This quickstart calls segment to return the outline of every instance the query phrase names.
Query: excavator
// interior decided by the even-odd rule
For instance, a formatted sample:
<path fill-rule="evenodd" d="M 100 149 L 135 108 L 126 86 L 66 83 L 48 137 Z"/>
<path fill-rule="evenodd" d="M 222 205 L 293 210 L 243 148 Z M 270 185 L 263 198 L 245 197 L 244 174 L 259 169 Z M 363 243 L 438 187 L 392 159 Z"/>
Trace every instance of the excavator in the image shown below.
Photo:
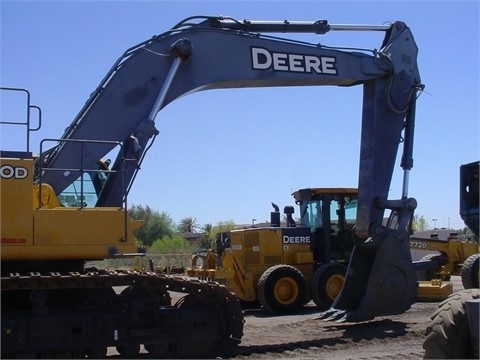
<path fill-rule="evenodd" d="M 178 358 L 220 356 L 233 352 L 242 339 L 244 319 L 238 299 L 221 284 L 139 270 L 103 269 L 90 266 L 92 260 L 141 256 L 132 233 L 141 224 L 131 218 L 128 211 L 128 196 L 143 161 L 158 134 L 154 119 L 161 110 L 179 97 L 203 90 L 233 88 L 323 86 L 363 86 L 363 104 L 358 179 L 358 208 L 353 251 L 343 287 L 329 311 L 328 318 L 353 322 L 369 320 L 376 316 L 404 313 L 415 300 L 417 283 L 409 252 L 408 230 L 417 202 L 408 196 L 409 173 L 412 167 L 416 100 L 423 88 L 417 64 L 418 49 L 410 28 L 402 21 L 379 25 L 330 24 L 326 21 L 256 21 L 214 16 L 195 16 L 184 19 L 169 30 L 127 49 L 113 65 L 60 138 L 43 139 L 36 154 L 29 149 L 29 134 L 36 128 L 27 120 L 27 148 L 1 151 L 1 356 L 7 358 L 26 358 L 103 357 L 112 346 L 124 357 L 136 357 L 142 347 L 155 357 Z M 384 38 L 378 48 L 364 49 L 328 46 L 295 39 L 294 33 L 325 35 L 332 31 L 381 32 Z M 403 148 L 400 166 L 403 170 L 402 193 L 400 199 L 389 199 L 388 195 L 400 144 Z M 390 220 L 386 226 L 382 224 L 385 211 L 390 211 Z M 173 293 L 184 294 L 176 303 L 171 302 Z M 28 113 L 36 111 L 35 105 L 28 104 Z M 1 125 L 10 125 L 8 118 Z"/>

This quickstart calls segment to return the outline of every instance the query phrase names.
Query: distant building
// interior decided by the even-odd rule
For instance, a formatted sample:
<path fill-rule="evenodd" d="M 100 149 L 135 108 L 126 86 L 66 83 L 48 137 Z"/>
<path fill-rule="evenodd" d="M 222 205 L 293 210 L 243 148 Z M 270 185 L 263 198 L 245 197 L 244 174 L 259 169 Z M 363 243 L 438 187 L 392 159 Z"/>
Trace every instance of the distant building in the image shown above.
<path fill-rule="evenodd" d="M 452 236 L 459 235 L 457 231 L 450 229 L 441 228 L 441 229 L 430 230 L 422 231 L 417 231 L 412 235 L 415 237 L 428 239 L 433 238 L 440 240 L 447 240 L 449 236 Z"/>

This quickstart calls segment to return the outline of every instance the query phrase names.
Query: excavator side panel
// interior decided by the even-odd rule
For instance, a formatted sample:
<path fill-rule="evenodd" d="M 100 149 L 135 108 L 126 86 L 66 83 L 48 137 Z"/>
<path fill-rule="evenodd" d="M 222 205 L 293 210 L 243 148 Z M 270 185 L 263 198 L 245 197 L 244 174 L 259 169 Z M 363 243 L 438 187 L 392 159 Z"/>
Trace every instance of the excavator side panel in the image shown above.
<path fill-rule="evenodd" d="M 1 233 L 2 259 L 3 261 L 5 252 L 13 248 L 21 248 L 17 251 L 24 251 L 25 247 L 33 245 L 33 212 L 32 208 L 33 198 L 32 186 L 33 178 L 33 158 L 27 158 L 23 159 L 17 158 L 6 158 L 2 157 L 0 161 L 1 173 L 0 183 L 1 215 L 1 220 L 0 227 Z"/>

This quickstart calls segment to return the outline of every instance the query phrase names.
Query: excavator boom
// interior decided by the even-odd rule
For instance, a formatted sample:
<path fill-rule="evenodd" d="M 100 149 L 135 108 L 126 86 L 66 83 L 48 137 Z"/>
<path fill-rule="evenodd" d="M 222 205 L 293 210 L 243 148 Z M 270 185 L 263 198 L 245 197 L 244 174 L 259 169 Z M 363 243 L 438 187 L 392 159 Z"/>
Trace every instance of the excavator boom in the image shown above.
<path fill-rule="evenodd" d="M 405 121 L 405 113 L 415 101 L 415 94 L 420 82 L 416 61 L 417 48 L 409 29 L 403 23 L 397 22 L 388 28 L 382 49 L 368 54 L 357 51 L 348 52 L 324 46 L 269 37 L 262 34 L 231 30 L 218 18 L 208 18 L 195 26 L 187 23 L 129 49 L 120 57 L 63 135 L 61 139 L 91 139 L 109 141 L 123 141 L 130 145 L 121 157 L 129 159 L 126 181 L 130 182 L 146 147 L 145 143 L 157 134 L 154 121 L 157 112 L 173 100 L 188 93 L 207 89 L 286 86 L 317 86 L 321 85 L 348 86 L 363 84 L 364 94 L 361 162 L 359 168 L 361 181 L 367 185 L 359 188 L 360 198 L 366 198 L 367 219 L 360 219 L 357 231 L 368 232 L 370 217 L 376 215 L 376 222 L 381 221 L 382 215 L 375 214 L 372 198 L 379 196 L 386 198 L 397 151 Z M 60 151 L 54 151 L 45 159 L 46 167 L 61 167 L 72 160 L 71 151 L 77 152 L 76 144 L 63 144 Z M 119 205 L 124 195 L 113 183 L 121 181 L 112 177 L 104 189 L 98 205 Z M 41 178 L 59 193 L 80 175 L 73 172 L 65 177 L 50 171 Z M 84 166 L 93 165 L 111 149 L 99 145 L 97 151 L 91 151 L 88 157 L 83 158 Z M 318 32 L 318 22 L 312 22 L 309 27 L 312 33 Z M 273 25 L 272 31 L 278 31 L 278 25 Z M 261 27 L 269 29 L 269 22 Z M 323 22 L 325 28 L 333 27 Z M 383 135 L 375 138 L 375 132 Z"/>
<path fill-rule="evenodd" d="M 99 192 L 96 206 L 118 206 L 122 205 L 148 148 L 158 133 L 154 122 L 158 112 L 177 98 L 195 92 L 210 89 L 294 86 L 363 86 L 363 104 L 358 179 L 358 209 L 355 246 L 344 287 L 327 317 L 352 321 L 366 320 L 375 316 L 400 313 L 408 309 L 415 299 L 416 281 L 409 252 L 408 229 L 417 202 L 408 196 L 408 176 L 413 163 L 413 134 L 417 93 L 422 87 L 417 62 L 418 50 L 410 29 L 401 21 L 379 26 L 335 25 L 323 20 L 308 22 L 239 21 L 221 17 L 193 17 L 184 20 L 168 31 L 130 48 L 118 59 L 55 146 L 43 154 L 37 163 L 37 183 L 48 183 L 57 195 L 82 175 L 82 169 L 92 169 L 114 147 L 108 142 L 120 142 L 124 145 L 112 165 L 111 172 Z M 382 31 L 386 35 L 379 49 L 365 50 L 336 48 L 266 34 L 295 32 L 325 34 L 331 31 Z M 403 143 L 402 167 L 405 172 L 401 199 L 387 199 L 399 145 Z M 73 140 L 98 140 L 77 163 L 72 163 L 81 145 Z M 58 172 L 46 170 L 50 168 L 77 168 L 81 171 Z M 386 209 L 391 211 L 389 224 L 383 224 Z"/>

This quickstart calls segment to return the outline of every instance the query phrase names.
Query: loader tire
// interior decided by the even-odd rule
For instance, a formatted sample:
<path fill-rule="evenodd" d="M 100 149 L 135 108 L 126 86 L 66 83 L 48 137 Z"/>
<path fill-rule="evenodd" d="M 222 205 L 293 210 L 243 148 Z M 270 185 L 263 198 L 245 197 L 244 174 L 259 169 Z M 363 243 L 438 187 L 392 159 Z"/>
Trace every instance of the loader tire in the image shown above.
<path fill-rule="evenodd" d="M 261 275 L 257 287 L 258 298 L 264 310 L 269 312 L 282 314 L 294 312 L 303 306 L 307 295 L 306 283 L 302 274 L 299 270 L 292 266 L 286 265 L 277 265 L 269 268 Z"/>
<path fill-rule="evenodd" d="M 345 281 L 346 267 L 340 264 L 332 263 L 326 263 L 314 270 L 310 283 L 310 293 L 313 301 L 320 310 L 325 310 L 329 309 L 335 299 L 340 292 Z"/>
<path fill-rule="evenodd" d="M 479 258 L 480 258 L 479 254 L 473 254 L 466 259 L 461 270 L 461 276 L 463 287 L 466 289 L 479 288 Z"/>
<path fill-rule="evenodd" d="M 468 290 L 462 290 L 451 295 L 439 305 L 439 307 L 434 313 L 431 318 L 432 320 L 427 327 L 426 332 L 427 337 L 423 344 L 425 351 L 424 359 L 467 359 L 474 358 L 474 353 L 465 306 L 466 301 L 480 298 L 480 289 L 470 289 Z"/>

